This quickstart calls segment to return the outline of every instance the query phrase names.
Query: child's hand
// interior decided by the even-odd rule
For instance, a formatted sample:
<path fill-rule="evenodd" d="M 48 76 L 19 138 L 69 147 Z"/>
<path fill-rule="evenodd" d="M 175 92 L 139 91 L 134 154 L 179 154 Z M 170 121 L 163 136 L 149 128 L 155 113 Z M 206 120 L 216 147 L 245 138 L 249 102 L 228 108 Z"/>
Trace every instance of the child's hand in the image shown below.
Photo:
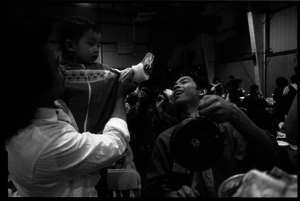
<path fill-rule="evenodd" d="M 138 84 L 136 82 L 135 83 L 133 78 L 134 74 L 133 70 L 131 68 L 127 68 L 123 70 L 122 69 L 119 79 L 119 84 L 118 89 L 120 93 L 124 96 L 125 96 L 131 93 L 136 89 Z"/>

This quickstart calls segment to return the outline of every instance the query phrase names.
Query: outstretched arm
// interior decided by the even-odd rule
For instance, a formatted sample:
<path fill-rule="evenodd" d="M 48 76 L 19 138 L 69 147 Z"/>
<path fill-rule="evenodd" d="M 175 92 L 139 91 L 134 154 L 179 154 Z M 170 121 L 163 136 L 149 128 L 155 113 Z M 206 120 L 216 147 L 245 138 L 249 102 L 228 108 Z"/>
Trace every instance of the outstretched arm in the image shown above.
<path fill-rule="evenodd" d="M 245 139 L 250 146 L 254 147 L 252 150 L 255 157 L 257 161 L 259 166 L 266 169 L 271 168 L 279 163 L 279 156 L 277 151 L 276 146 L 271 138 L 271 136 L 267 134 L 268 132 L 260 128 L 242 111 L 235 105 L 229 102 L 218 96 L 214 95 L 207 95 L 202 98 L 199 105 L 199 114 L 206 116 L 219 123 L 228 122 L 232 124 L 235 128 Z"/>

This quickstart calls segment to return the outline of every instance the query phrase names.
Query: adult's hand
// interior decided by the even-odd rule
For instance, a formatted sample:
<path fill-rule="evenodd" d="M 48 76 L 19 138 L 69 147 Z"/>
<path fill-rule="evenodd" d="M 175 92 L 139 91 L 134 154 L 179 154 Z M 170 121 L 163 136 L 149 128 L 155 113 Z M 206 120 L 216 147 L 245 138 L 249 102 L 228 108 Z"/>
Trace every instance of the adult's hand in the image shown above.
<path fill-rule="evenodd" d="M 216 122 L 221 123 L 229 121 L 230 122 L 234 117 L 236 113 L 239 109 L 237 106 L 217 95 L 204 95 L 199 104 L 198 111 L 199 109 L 199 115 L 202 115 L 207 117 Z"/>
<path fill-rule="evenodd" d="M 200 196 L 197 190 L 195 190 L 193 191 L 189 186 L 185 186 L 185 185 L 181 187 L 177 192 L 177 196 L 180 197 L 198 197 Z"/>

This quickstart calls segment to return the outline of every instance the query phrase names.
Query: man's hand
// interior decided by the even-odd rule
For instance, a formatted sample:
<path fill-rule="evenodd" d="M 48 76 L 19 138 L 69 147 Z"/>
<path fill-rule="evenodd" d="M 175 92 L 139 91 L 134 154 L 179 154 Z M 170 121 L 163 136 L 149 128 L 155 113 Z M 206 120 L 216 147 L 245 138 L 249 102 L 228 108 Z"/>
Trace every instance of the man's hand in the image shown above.
<path fill-rule="evenodd" d="M 200 195 L 198 191 L 196 190 L 193 191 L 190 187 L 184 185 L 184 186 L 181 187 L 177 192 L 177 196 L 180 197 L 199 197 Z"/>
<path fill-rule="evenodd" d="M 216 95 L 204 95 L 199 104 L 198 111 L 199 109 L 199 115 L 202 115 L 207 117 L 216 122 L 221 123 L 229 121 L 230 122 L 234 116 L 236 110 L 238 110 L 237 106 L 236 106 L 228 101 L 227 101 L 221 97 Z"/>

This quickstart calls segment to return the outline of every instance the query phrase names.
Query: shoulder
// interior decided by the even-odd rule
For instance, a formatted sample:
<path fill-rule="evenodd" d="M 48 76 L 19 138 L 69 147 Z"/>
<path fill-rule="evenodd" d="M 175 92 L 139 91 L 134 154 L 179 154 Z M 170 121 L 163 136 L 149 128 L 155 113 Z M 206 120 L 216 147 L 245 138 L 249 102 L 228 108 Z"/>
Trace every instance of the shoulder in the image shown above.
<path fill-rule="evenodd" d="M 158 135 L 156 143 L 157 144 L 163 145 L 162 144 L 168 145 L 172 135 L 173 131 L 175 127 L 176 126 L 173 126 L 169 128 L 164 131 Z"/>
<path fill-rule="evenodd" d="M 98 62 L 94 62 L 92 65 L 93 68 L 101 70 L 111 70 L 112 69 L 109 65 L 100 63 Z"/>
<path fill-rule="evenodd" d="M 157 137 L 161 139 L 170 138 L 175 127 L 176 126 L 173 126 L 169 128 L 162 132 L 162 133 Z"/>

